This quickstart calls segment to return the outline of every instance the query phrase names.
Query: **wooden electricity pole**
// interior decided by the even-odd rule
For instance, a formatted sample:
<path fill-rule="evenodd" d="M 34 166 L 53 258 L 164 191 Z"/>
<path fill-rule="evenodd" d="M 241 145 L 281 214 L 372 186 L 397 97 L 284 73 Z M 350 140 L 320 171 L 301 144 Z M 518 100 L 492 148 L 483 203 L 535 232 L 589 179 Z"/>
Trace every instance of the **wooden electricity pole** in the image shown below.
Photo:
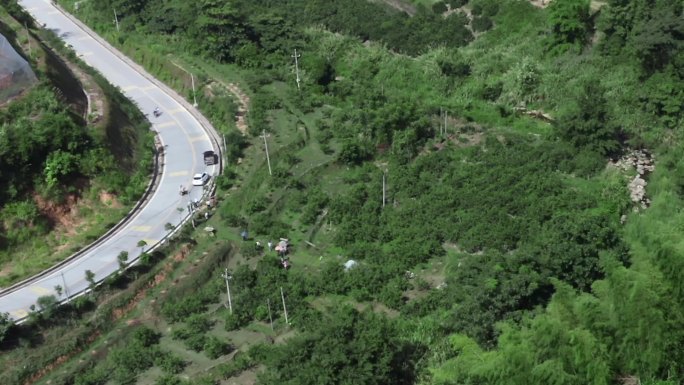
<path fill-rule="evenodd" d="M 297 50 L 295 48 L 294 53 L 294 55 L 290 55 L 293 57 L 295 61 L 296 71 L 296 80 L 298 91 L 300 88 L 300 81 L 298 65 L 298 58 L 302 56 L 299 54 L 297 54 Z"/>
<path fill-rule="evenodd" d="M 269 173 L 269 175 L 272 175 L 272 171 L 271 167 L 269 154 L 267 142 L 267 136 L 265 130 L 263 130 L 262 133 L 262 138 L 264 139 L 265 149 L 268 167 Z"/>
<path fill-rule="evenodd" d="M 233 277 L 228 273 L 228 268 L 225 268 L 225 271 L 223 275 L 222 273 L 222 277 L 225 279 L 227 291 L 228 304 L 229 310 L 231 314 L 233 313 L 231 297 L 229 284 L 229 280 Z"/>
<path fill-rule="evenodd" d="M 285 320 L 287 325 L 289 325 L 288 315 L 285 301 L 283 289 L 284 288 L 280 287 L 281 296 L 284 312 Z"/>

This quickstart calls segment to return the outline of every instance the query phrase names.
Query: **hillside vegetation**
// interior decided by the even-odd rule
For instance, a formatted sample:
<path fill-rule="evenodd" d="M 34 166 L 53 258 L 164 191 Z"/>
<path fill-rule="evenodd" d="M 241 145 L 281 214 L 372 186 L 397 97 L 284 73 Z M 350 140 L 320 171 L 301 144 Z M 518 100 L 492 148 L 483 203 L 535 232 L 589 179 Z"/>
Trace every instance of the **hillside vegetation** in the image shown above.
<path fill-rule="evenodd" d="M 51 384 L 208 383 L 311 384 L 674 384 L 684 382 L 684 292 L 680 278 L 684 257 L 681 241 L 684 166 L 681 139 L 684 87 L 684 25 L 682 1 L 610 0 L 592 7 L 588 0 L 554 0 L 544 9 L 521 0 L 420 1 L 413 16 L 376 1 L 239 0 L 231 1 L 104 0 L 81 3 L 76 14 L 149 69 L 190 96 L 190 85 L 177 79 L 170 60 L 181 60 L 197 74 L 200 107 L 229 138 L 228 172 L 218 179 L 220 204 L 208 222 L 219 230 L 215 238 L 189 228 L 183 233 L 195 248 L 201 274 L 180 275 L 176 283 L 155 294 L 141 314 L 149 319 L 113 347 L 49 378 Z M 240 140 L 217 83 L 237 82 L 249 92 L 249 137 Z M 647 200 L 631 201 L 628 185 L 639 171 L 613 163 L 639 149 L 655 160 L 655 171 L 638 173 L 647 179 Z M 266 244 L 281 238 L 290 239 L 289 270 Z M 224 308 L 222 268 L 230 267 L 233 311 Z M 263 140 L 269 143 L 271 166 L 265 165 Z M 111 9 L 118 11 L 120 32 L 111 23 Z M 225 258 L 224 247 L 236 251 Z M 287 314 L 278 304 L 287 301 Z"/>

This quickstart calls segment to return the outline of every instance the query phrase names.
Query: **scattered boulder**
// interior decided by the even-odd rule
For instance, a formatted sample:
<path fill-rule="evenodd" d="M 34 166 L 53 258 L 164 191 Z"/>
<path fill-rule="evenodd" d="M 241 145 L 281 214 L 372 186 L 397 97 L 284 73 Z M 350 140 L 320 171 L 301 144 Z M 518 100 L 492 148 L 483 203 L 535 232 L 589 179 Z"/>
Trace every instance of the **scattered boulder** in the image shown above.
<path fill-rule="evenodd" d="M 630 199 L 641 208 L 645 209 L 650 205 L 651 201 L 646 195 L 646 189 L 647 183 L 646 179 L 649 173 L 653 172 L 655 168 L 655 159 L 647 150 L 633 150 L 611 164 L 615 167 L 624 171 L 636 170 L 636 174 L 633 179 L 629 182 L 628 187 L 630 194 Z"/>

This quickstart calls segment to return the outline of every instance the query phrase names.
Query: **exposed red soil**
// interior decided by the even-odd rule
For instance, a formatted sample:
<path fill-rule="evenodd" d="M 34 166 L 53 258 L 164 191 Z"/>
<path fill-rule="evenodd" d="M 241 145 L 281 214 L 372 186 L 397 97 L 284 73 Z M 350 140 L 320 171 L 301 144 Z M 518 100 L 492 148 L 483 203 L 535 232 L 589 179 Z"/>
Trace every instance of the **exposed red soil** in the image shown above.
<path fill-rule="evenodd" d="M 79 201 L 78 195 L 72 193 L 67 195 L 63 203 L 55 203 L 57 202 L 47 200 L 36 193 L 33 195 L 33 199 L 41 214 L 47 218 L 53 226 L 60 227 L 67 229 L 72 229 L 76 226 L 78 212 L 77 205 Z"/>
<path fill-rule="evenodd" d="M 120 208 L 123 206 L 122 205 L 118 200 L 116 195 L 103 190 L 99 192 L 99 198 L 100 202 L 110 207 L 115 208 Z"/>

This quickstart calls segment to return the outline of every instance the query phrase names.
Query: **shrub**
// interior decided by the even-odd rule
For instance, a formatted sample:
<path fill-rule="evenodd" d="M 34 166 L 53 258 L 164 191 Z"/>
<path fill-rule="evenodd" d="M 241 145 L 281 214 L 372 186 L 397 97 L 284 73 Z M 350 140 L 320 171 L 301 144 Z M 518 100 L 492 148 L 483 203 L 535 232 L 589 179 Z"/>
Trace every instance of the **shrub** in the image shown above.
<path fill-rule="evenodd" d="M 102 385 L 106 383 L 110 377 L 110 373 L 102 368 L 98 368 L 96 369 L 92 369 L 78 375 L 74 378 L 74 385 Z"/>
<path fill-rule="evenodd" d="M 231 350 L 231 346 L 227 343 L 221 340 L 214 336 L 210 336 L 206 338 L 204 346 L 204 350 L 208 357 L 212 359 L 215 359 L 223 355 L 228 354 Z"/>
<path fill-rule="evenodd" d="M 468 0 L 449 0 L 448 2 L 451 8 L 453 9 L 461 7 L 467 4 L 468 2 Z"/>
<path fill-rule="evenodd" d="M 355 141 L 348 141 L 344 143 L 342 148 L 338 156 L 338 161 L 344 164 L 349 165 L 359 165 L 364 161 L 369 159 L 372 155 L 372 154 L 369 148 L 366 144 Z"/>
<path fill-rule="evenodd" d="M 235 310 L 233 314 L 228 314 L 225 318 L 225 331 L 231 331 L 236 330 L 246 325 L 251 321 L 252 317 L 248 312 Z"/>
<path fill-rule="evenodd" d="M 447 11 L 447 6 L 445 2 L 444 1 L 440 1 L 435 3 L 432 5 L 432 11 L 437 14 L 441 14 Z"/>
<path fill-rule="evenodd" d="M 247 220 L 243 217 L 236 213 L 231 212 L 227 212 L 223 209 L 221 212 L 221 217 L 228 226 L 237 227 L 243 227 L 247 224 Z"/>
<path fill-rule="evenodd" d="M 162 308 L 162 314 L 169 320 L 173 322 L 178 322 L 184 320 L 190 315 L 203 312 L 205 310 L 205 306 L 200 299 L 194 296 L 188 296 L 179 301 L 173 301 L 166 302 Z"/>
<path fill-rule="evenodd" d="M 486 100 L 491 101 L 496 101 L 502 93 L 503 89 L 503 83 L 499 81 L 492 84 L 486 84 L 483 88 L 481 92 L 481 97 Z"/>
<path fill-rule="evenodd" d="M 248 214 L 254 214 L 265 210 L 266 208 L 265 201 L 264 203 L 265 198 L 263 197 L 257 197 L 248 204 L 246 210 Z"/>
<path fill-rule="evenodd" d="M 488 30 L 492 28 L 493 24 L 492 20 L 487 16 L 483 16 L 479 17 L 475 17 L 472 22 L 472 27 L 474 31 L 479 32 L 483 32 Z"/>
<path fill-rule="evenodd" d="M 225 175 L 220 175 L 215 178 L 215 181 L 217 185 L 220 190 L 225 191 L 229 190 L 233 185 L 233 180 L 227 176 Z"/>
<path fill-rule="evenodd" d="M 166 374 L 161 377 L 157 378 L 157 379 L 154 384 L 157 385 L 189 385 L 191 384 L 187 381 L 183 380 L 173 375 L 167 374 Z"/>
<path fill-rule="evenodd" d="M 290 230 L 289 225 L 275 219 L 274 215 L 267 213 L 261 213 L 254 216 L 252 219 L 250 228 L 254 234 L 266 235 L 275 239 L 286 236 Z"/>
<path fill-rule="evenodd" d="M 165 373 L 170 374 L 177 374 L 183 371 L 186 365 L 186 362 L 180 358 L 170 353 L 165 353 L 157 356 L 155 360 L 155 365 L 161 368 Z"/>
<path fill-rule="evenodd" d="M 250 241 L 242 246 L 240 250 L 242 255 L 246 258 L 249 259 L 257 256 L 261 254 L 262 249 L 256 246 L 256 243 Z"/>
<path fill-rule="evenodd" d="M 201 352 L 203 350 L 207 340 L 207 337 L 203 334 L 195 333 L 197 334 L 192 334 L 188 335 L 184 342 L 188 348 L 193 350 L 197 352 Z"/>
<path fill-rule="evenodd" d="M 231 377 L 235 376 L 241 372 L 255 365 L 254 361 L 249 354 L 238 352 L 233 358 L 233 360 L 227 363 L 220 365 L 218 368 L 219 375 L 224 379 L 227 379 Z M 253 348 L 249 350 L 251 352 L 256 348 Z M 257 345 L 261 347 L 266 345 Z"/>
<path fill-rule="evenodd" d="M 133 339 L 137 342 L 141 344 L 142 346 L 147 347 L 154 345 L 158 343 L 160 338 L 160 334 L 146 327 L 140 327 L 134 331 L 133 335 Z"/>

